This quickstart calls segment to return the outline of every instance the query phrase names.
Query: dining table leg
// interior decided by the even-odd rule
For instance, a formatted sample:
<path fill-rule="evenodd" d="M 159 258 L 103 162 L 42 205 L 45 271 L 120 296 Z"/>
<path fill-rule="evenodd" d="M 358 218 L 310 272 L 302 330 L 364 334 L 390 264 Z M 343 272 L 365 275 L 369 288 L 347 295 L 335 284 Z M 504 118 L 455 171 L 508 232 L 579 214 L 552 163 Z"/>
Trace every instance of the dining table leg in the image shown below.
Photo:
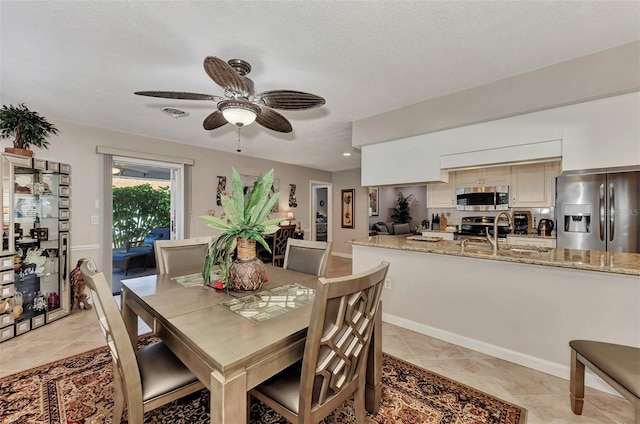
<path fill-rule="evenodd" d="M 124 288 L 122 288 L 121 293 L 121 313 L 134 350 L 137 350 L 138 332 L 138 316 L 133 310 L 130 305 L 128 301 L 128 291 Z"/>
<path fill-rule="evenodd" d="M 248 392 L 246 371 L 242 370 L 226 376 L 216 370 L 211 373 L 211 389 L 210 393 L 211 399 L 211 408 L 210 415 L 212 424 L 234 423 L 248 423 L 247 390 Z"/>
<path fill-rule="evenodd" d="M 380 301 L 375 318 L 373 332 L 367 359 L 367 366 L 365 392 L 365 406 L 367 411 L 371 414 L 376 414 L 379 409 L 382 392 L 381 376 L 382 372 L 382 302 Z"/>

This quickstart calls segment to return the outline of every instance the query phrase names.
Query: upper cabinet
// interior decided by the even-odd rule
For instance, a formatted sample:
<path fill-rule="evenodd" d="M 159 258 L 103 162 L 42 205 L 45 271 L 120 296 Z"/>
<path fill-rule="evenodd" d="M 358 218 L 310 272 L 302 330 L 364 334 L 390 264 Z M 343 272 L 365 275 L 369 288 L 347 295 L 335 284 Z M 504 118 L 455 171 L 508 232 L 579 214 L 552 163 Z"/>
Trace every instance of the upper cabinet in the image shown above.
<path fill-rule="evenodd" d="M 562 130 L 563 148 L 563 171 L 577 171 L 593 169 L 636 166 L 640 165 L 640 92 L 626 94 L 563 107 L 559 110 L 563 126 Z"/>
<path fill-rule="evenodd" d="M 427 184 L 427 208 L 456 208 L 456 197 L 455 193 L 456 187 L 456 175 L 452 171 L 449 175 L 449 183 L 435 183 Z"/>
<path fill-rule="evenodd" d="M 467 187 L 490 186 L 502 186 L 510 184 L 510 167 L 505 166 L 503 167 L 493 167 L 469 170 L 461 171 L 457 171 L 455 174 L 456 187 L 462 188 Z"/>
<path fill-rule="evenodd" d="M 549 207 L 555 205 L 555 179 L 560 173 L 560 162 L 548 162 L 546 163 L 540 163 L 515 166 L 511 167 L 511 176 L 512 184 L 510 188 L 511 201 L 510 207 Z"/>
<path fill-rule="evenodd" d="M 555 179 L 560 173 L 560 162 L 548 162 L 508 167 L 498 167 L 450 172 L 449 177 L 449 183 L 432 183 L 427 185 L 427 208 L 456 208 L 456 188 L 484 186 L 509 186 L 510 196 L 510 207 L 549 207 L 555 205 Z"/>

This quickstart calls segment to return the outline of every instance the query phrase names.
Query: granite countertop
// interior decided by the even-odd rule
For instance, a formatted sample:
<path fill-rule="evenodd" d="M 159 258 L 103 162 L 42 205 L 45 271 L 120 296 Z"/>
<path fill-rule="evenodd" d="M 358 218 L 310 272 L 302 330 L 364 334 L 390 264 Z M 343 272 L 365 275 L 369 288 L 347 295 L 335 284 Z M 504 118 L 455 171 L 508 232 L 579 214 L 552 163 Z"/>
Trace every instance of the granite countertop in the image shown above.
<path fill-rule="evenodd" d="M 540 248 L 530 247 L 536 251 L 507 250 L 502 244 L 496 253 L 487 245 L 486 247 L 472 243 L 462 248 L 460 241 L 450 241 L 442 240 L 435 242 L 412 240 L 402 237 L 385 235 L 387 236 L 371 236 L 367 238 L 355 239 L 350 243 L 357 245 L 429 253 L 449 255 L 529 264 L 577 269 L 640 276 L 640 254 L 632 253 L 609 252 L 568 249 Z M 512 246 L 512 248 L 520 249 L 524 246 Z"/>
<path fill-rule="evenodd" d="M 555 240 L 557 235 L 553 234 L 550 236 L 544 236 L 536 234 L 520 234 L 510 233 L 506 236 L 511 237 L 516 237 L 533 238 L 546 239 Z"/>
<path fill-rule="evenodd" d="M 535 238 L 542 239 L 555 240 L 557 235 L 553 234 L 550 236 L 544 236 L 536 234 L 520 234 L 510 233 L 509 232 L 508 237 L 512 237 Z M 430 229 L 429 230 L 425 230 L 421 232 L 424 233 L 454 233 L 455 235 L 455 231 L 438 230 L 434 230 Z"/>

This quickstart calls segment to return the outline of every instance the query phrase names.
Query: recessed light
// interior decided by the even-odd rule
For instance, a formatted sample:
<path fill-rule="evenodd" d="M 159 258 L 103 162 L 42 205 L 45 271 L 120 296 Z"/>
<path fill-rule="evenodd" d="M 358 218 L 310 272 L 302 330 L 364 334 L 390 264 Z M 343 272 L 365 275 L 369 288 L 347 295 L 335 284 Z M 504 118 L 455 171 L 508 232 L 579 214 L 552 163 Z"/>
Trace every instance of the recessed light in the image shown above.
<path fill-rule="evenodd" d="M 351 153 L 350 152 L 347 152 L 343 153 L 343 156 L 351 156 Z"/>

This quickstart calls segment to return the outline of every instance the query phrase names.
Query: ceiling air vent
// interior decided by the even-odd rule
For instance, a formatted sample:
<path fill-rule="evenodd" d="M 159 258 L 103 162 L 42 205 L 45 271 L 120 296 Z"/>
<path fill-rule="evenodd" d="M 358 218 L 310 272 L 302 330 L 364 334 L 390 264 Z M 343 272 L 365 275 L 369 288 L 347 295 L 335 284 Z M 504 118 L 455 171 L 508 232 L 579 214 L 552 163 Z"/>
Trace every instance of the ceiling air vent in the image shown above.
<path fill-rule="evenodd" d="M 180 118 L 185 117 L 189 115 L 189 113 L 183 110 L 175 108 L 169 107 L 165 107 L 161 108 L 161 111 L 173 117 L 174 118 Z"/>

